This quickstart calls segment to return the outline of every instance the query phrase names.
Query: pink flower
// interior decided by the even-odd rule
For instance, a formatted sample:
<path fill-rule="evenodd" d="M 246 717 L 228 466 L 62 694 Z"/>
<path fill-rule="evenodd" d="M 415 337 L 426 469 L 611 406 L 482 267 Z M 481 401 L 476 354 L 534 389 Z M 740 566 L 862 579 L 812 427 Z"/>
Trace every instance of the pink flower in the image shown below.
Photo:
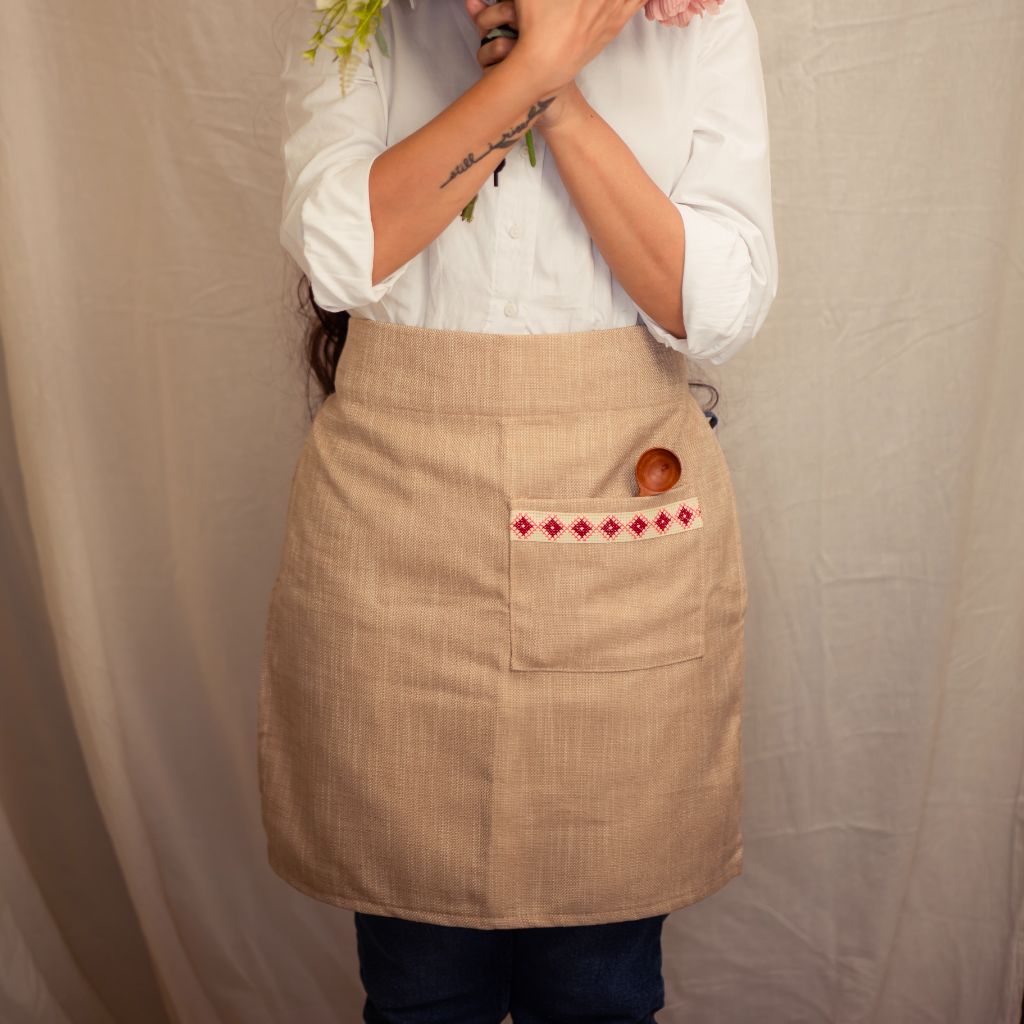
<path fill-rule="evenodd" d="M 721 5 L 726 0 L 647 0 L 644 6 L 646 20 L 657 20 L 660 24 L 686 27 L 694 18 L 706 12 L 717 16 Z"/>

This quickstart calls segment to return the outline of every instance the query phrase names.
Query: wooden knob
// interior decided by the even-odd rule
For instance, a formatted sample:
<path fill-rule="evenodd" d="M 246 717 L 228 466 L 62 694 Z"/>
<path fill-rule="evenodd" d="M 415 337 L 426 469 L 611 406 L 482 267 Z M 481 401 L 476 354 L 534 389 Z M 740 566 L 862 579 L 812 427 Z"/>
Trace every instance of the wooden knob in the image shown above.
<path fill-rule="evenodd" d="M 656 447 L 648 449 L 641 454 L 636 463 L 635 474 L 639 489 L 639 496 L 644 496 L 658 494 L 674 486 L 681 478 L 681 462 L 674 452 L 666 448 Z"/>

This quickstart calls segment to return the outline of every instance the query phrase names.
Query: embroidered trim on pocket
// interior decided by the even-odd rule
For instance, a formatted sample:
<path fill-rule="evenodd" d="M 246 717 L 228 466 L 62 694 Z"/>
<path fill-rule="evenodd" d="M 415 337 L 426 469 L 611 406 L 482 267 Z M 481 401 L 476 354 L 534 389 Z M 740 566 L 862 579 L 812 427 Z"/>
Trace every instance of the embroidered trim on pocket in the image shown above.
<path fill-rule="evenodd" d="M 566 512 L 511 509 L 509 528 L 513 539 L 523 541 L 559 542 L 608 542 L 652 539 L 703 526 L 703 517 L 698 498 L 694 496 L 662 506 L 638 511 L 600 511 L 581 514 Z"/>

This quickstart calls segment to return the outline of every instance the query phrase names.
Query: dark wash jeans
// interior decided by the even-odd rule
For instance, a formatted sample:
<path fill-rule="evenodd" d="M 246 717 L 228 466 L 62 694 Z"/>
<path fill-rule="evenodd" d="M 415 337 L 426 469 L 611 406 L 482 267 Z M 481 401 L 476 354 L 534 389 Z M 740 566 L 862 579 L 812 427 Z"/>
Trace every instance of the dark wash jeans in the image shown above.
<path fill-rule="evenodd" d="M 661 972 L 661 931 L 667 913 L 637 920 L 593 925 L 491 929 L 447 926 L 354 912 L 360 976 L 367 994 L 362 1019 L 370 1024 L 500 1024 L 510 1011 L 515 1024 L 656 1024 L 654 1012 L 664 1006 L 664 984 Z"/>

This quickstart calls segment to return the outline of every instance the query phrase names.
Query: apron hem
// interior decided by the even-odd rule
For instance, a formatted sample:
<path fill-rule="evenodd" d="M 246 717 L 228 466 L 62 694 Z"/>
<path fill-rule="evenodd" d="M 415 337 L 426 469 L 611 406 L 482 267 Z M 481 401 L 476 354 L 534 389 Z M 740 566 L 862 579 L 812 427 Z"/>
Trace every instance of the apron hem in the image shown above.
<path fill-rule="evenodd" d="M 327 904 L 361 913 L 399 917 L 406 920 L 447 926 L 494 929 L 590 925 L 635 920 L 679 910 L 703 900 L 722 889 L 729 881 L 743 873 L 743 849 L 741 845 L 730 859 L 724 870 L 699 889 L 689 889 L 643 907 L 620 908 L 612 911 L 596 911 L 588 913 L 524 913 L 495 917 L 480 915 L 437 912 L 419 908 L 404 908 L 317 889 L 288 873 L 271 852 L 267 860 L 275 874 L 293 888 L 305 895 Z"/>

